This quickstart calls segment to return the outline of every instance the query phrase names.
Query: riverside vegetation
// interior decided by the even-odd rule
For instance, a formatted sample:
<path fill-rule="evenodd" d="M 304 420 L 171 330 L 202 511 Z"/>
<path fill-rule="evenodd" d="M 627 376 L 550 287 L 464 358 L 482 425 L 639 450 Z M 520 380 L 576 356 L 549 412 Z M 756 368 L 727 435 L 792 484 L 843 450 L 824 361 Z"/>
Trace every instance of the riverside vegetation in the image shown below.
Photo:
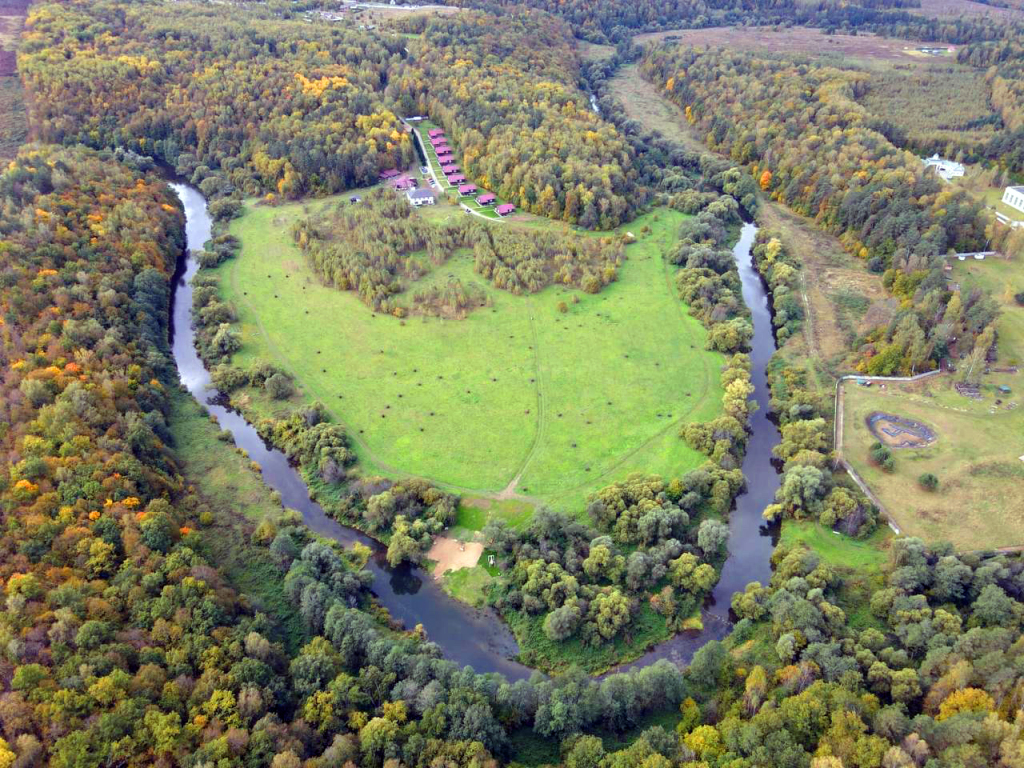
<path fill-rule="evenodd" d="M 514 762 L 588 767 L 807 768 L 1022 765 L 1024 562 L 1017 553 L 961 553 L 942 543 L 875 535 L 861 544 L 830 532 L 864 533 L 873 527 L 872 510 L 822 469 L 829 452 L 824 401 L 802 371 L 775 370 L 772 402 L 782 425 L 785 474 L 774 515 L 786 518 L 771 578 L 732 597 L 737 624 L 725 642 L 708 641 L 684 669 L 667 661 L 595 681 L 569 662 L 600 669 L 679 628 L 713 583 L 724 554 L 722 519 L 741 484 L 750 331 L 726 248 L 740 214 L 756 213 L 759 190 L 810 214 L 881 274 L 900 311 L 856 341 L 849 362 L 877 372 L 913 370 L 986 353 L 999 319 L 986 291 L 951 292 L 937 278 L 936 253 L 1004 237 L 968 198 L 923 178 L 857 99 L 858 83 L 821 67 L 720 52 L 667 51 L 648 53 L 643 66 L 686 109 L 712 145 L 738 163 L 685 152 L 611 115 L 607 121 L 588 111 L 569 31 L 615 41 L 659 22 L 647 5 L 565 3 L 550 11 L 460 12 L 451 18 L 395 22 L 376 32 L 312 22 L 318 3 L 219 6 L 106 1 L 34 5 L 18 60 L 34 137 L 69 145 L 27 145 L 0 174 L 0 330 L 3 398 L 0 575 L 6 601 L 0 627 L 0 766 L 211 765 L 268 768 L 489 766 Z M 540 511 L 483 533 L 499 562 L 490 598 L 518 632 L 524 656 L 560 674 L 515 683 L 457 668 L 419 630 L 395 627 L 367 593 L 366 552 L 321 540 L 246 481 L 258 521 L 240 522 L 221 478 L 192 457 L 201 419 L 183 412 L 167 341 L 169 283 L 183 245 L 181 207 L 145 156 L 171 162 L 202 187 L 221 226 L 201 259 L 222 271 L 244 258 L 229 224 L 252 195 L 294 198 L 340 191 L 414 158 L 394 115 L 427 106 L 460 141 L 466 165 L 524 208 L 587 228 L 618 227 L 657 200 L 666 221 L 663 269 L 705 331 L 692 357 L 719 355 L 720 413 L 673 428 L 671 438 L 696 460 L 690 472 L 620 476 L 566 516 Z M 282 367 L 263 360 L 232 368 L 237 314 L 214 271 L 195 283 L 201 346 L 224 386 L 269 439 L 289 452 L 332 514 L 390 541 L 394 561 L 419 558 L 431 534 L 458 515 L 456 493 L 429 482 L 363 474 L 359 442 Z M 966 43 L 962 55 L 988 65 L 1003 128 L 972 151 L 1015 172 L 1015 23 L 989 18 L 930 19 L 913 7 L 781 6 L 756 10 L 761 20 L 804 21 Z M 754 255 L 776 295 L 778 332 L 794 339 L 807 321 L 788 299 L 799 287 L 796 252 L 765 232 Z M 735 17 L 738 8 L 674 5 L 668 22 L 698 26 Z M 844 154 L 838 180 L 823 172 L 833 121 L 858 149 Z M 376 283 L 409 288 L 411 262 Z M 631 256 L 607 285 L 580 300 L 615 294 Z M 787 115 L 765 105 L 772 96 L 806 106 Z M 479 280 L 494 300 L 532 301 L 491 285 Z M 340 285 L 320 288 L 373 313 Z M 466 307 L 466 324 L 498 307 Z M 507 52 L 512 60 L 503 78 L 490 70 Z M 875 192 L 892 198 L 891 210 L 873 208 Z"/>

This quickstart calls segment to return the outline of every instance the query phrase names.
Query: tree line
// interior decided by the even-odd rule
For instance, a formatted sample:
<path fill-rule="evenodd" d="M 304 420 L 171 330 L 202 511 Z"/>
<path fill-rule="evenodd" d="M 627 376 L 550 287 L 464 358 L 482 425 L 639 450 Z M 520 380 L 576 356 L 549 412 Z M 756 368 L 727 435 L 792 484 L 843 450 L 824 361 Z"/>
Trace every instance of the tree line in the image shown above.
<path fill-rule="evenodd" d="M 401 317 L 411 312 L 460 316 L 485 302 L 484 296 L 469 297 L 463 287 L 449 285 L 445 291 L 413 289 L 411 303 L 401 300 L 407 289 L 464 248 L 473 255 L 475 271 L 498 288 L 515 294 L 534 293 L 551 284 L 572 286 L 593 294 L 617 279 L 617 270 L 625 258 L 624 244 L 618 236 L 589 237 L 569 232 L 537 232 L 497 226 L 466 219 L 436 225 L 416 214 L 402 196 L 383 188 L 367 194 L 358 205 L 341 204 L 296 223 L 291 233 L 314 271 L 328 284 L 342 290 L 354 290 L 369 307 Z"/>

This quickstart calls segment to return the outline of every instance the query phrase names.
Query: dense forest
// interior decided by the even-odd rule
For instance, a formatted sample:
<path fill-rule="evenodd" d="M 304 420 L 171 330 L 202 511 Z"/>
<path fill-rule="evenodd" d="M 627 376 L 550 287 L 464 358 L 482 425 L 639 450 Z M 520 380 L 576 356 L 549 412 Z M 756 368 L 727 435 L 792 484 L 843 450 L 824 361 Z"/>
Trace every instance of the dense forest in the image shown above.
<path fill-rule="evenodd" d="M 161 158 L 198 183 L 217 171 L 206 192 L 228 185 L 250 195 L 265 190 L 288 196 L 335 191 L 375 181 L 379 171 L 413 160 L 412 144 L 380 97 L 390 59 L 402 49 L 399 42 L 334 27 L 280 19 L 256 6 L 227 15 L 213 5 L 152 4 L 138 5 L 104 1 L 37 5 L 29 16 L 18 66 L 30 94 L 31 118 L 41 139 L 60 143 L 79 141 L 92 146 L 121 146 Z"/>
<path fill-rule="evenodd" d="M 380 170 L 407 166 L 416 159 L 411 139 L 398 120 L 400 114 L 427 113 L 447 128 L 461 151 L 466 174 L 521 208 L 592 228 L 610 228 L 630 218 L 648 196 L 637 184 L 630 147 L 616 130 L 589 109 L 585 94 L 579 90 L 570 30 L 551 16 L 527 13 L 498 17 L 477 13 L 411 20 L 401 27 L 423 35 L 421 41 L 326 23 L 270 5 L 246 4 L 227 17 L 213 5 L 166 3 L 134 5 L 105 0 L 99 3 L 77 2 L 36 5 L 28 19 L 19 68 L 30 96 L 31 116 L 40 139 L 60 143 L 81 142 L 94 147 L 122 147 L 160 158 L 212 196 L 268 193 L 286 197 L 330 193 L 375 182 Z"/>
<path fill-rule="evenodd" d="M 638 186 L 631 148 L 616 129 L 591 110 L 586 96 L 578 87 L 579 74 L 571 33 L 566 26 L 550 16 L 532 12 L 496 16 L 468 13 L 410 23 L 409 30 L 424 26 L 423 41 L 412 49 L 416 54 L 393 73 L 386 92 L 407 110 L 426 114 L 443 127 L 459 149 L 460 164 L 475 181 L 524 210 L 591 228 L 609 229 L 633 217 L 649 196 L 646 190 Z"/>
<path fill-rule="evenodd" d="M 677 28 L 696 28 L 737 24 L 773 24 L 782 22 L 826 26 L 831 28 L 900 23 L 913 23 L 914 17 L 902 10 L 920 7 L 920 0 L 865 0 L 852 4 L 827 1 L 805 4 L 789 0 L 766 2 L 762 0 L 713 0 L 709 2 L 694 0 L 528 0 L 524 3 L 514 0 L 450 0 L 451 4 L 497 9 L 505 9 L 522 4 L 564 17 L 579 37 L 596 42 L 619 42 L 638 32 Z"/>

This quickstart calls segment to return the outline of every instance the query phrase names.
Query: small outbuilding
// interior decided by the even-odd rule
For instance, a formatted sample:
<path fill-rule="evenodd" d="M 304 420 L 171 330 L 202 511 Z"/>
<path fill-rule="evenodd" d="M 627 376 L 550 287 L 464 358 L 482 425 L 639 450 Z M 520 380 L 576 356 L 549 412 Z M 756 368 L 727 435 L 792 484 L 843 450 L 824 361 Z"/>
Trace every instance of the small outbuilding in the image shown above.
<path fill-rule="evenodd" d="M 471 183 L 466 183 L 468 184 L 463 184 L 458 187 L 459 194 L 463 196 L 471 195 L 477 193 L 477 186 Z"/>
<path fill-rule="evenodd" d="M 489 205 L 493 204 L 496 200 L 496 195 L 492 193 L 487 192 L 487 193 L 482 194 L 476 198 L 476 202 L 482 206 Z"/>
<path fill-rule="evenodd" d="M 516 209 L 515 205 L 508 203 L 497 206 L 495 210 L 498 215 L 503 217 L 512 214 Z"/>
<path fill-rule="evenodd" d="M 382 181 L 386 181 L 397 178 L 400 174 L 400 171 L 396 169 L 390 169 L 379 172 L 379 179 Z"/>

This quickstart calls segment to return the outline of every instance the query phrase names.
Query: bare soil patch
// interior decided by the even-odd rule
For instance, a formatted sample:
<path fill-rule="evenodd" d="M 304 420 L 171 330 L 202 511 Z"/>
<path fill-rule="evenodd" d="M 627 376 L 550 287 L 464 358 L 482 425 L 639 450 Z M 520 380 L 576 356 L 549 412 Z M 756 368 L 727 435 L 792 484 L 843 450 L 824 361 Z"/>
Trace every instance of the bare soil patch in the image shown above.
<path fill-rule="evenodd" d="M 891 448 L 920 448 L 932 444 L 937 440 L 937 436 L 933 430 L 918 421 L 883 412 L 874 412 L 867 417 L 866 422 L 869 430 L 879 441 Z"/>
<path fill-rule="evenodd" d="M 943 43 L 919 42 L 881 37 L 870 34 L 846 35 L 840 34 L 826 35 L 822 30 L 802 27 L 785 28 L 763 27 L 716 27 L 704 29 L 671 30 L 639 35 L 633 39 L 638 43 L 668 41 L 688 45 L 714 46 L 742 50 L 752 50 L 782 54 L 830 55 L 904 62 L 922 59 L 917 51 L 918 47 L 941 47 L 955 50 L 956 46 Z M 936 2 L 967 2 L 967 0 L 932 0 Z"/>
<path fill-rule="evenodd" d="M 433 571 L 434 578 L 439 579 L 448 571 L 455 571 L 465 568 L 472 568 L 477 564 L 484 550 L 483 544 L 478 542 L 462 542 L 456 539 L 444 537 L 437 537 L 426 556 L 437 563 Z"/>

